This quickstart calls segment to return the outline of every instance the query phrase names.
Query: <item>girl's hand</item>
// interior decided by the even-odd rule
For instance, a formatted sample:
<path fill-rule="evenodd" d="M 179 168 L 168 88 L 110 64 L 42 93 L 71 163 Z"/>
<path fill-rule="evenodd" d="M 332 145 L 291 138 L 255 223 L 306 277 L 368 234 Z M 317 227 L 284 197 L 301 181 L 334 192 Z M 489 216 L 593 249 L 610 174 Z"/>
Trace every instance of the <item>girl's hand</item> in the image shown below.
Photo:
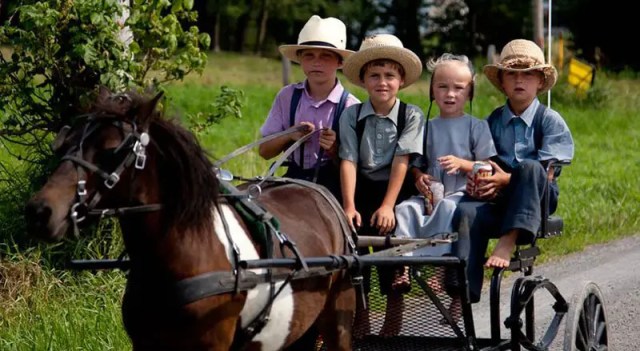
<path fill-rule="evenodd" d="M 460 171 L 463 166 L 464 160 L 459 158 L 452 155 L 443 156 L 438 158 L 437 160 L 442 168 L 447 171 L 447 174 L 451 175 L 456 174 Z"/>
<path fill-rule="evenodd" d="M 419 174 L 416 178 L 415 185 L 417 189 L 420 193 L 421 195 L 426 196 L 429 191 L 430 181 L 431 183 L 432 178 L 431 176 L 425 173 L 419 172 Z"/>
<path fill-rule="evenodd" d="M 395 226 L 395 217 L 394 212 L 392 207 L 385 205 L 383 205 L 372 215 L 370 224 L 371 226 L 379 229 L 379 235 L 384 235 L 390 232 Z"/>

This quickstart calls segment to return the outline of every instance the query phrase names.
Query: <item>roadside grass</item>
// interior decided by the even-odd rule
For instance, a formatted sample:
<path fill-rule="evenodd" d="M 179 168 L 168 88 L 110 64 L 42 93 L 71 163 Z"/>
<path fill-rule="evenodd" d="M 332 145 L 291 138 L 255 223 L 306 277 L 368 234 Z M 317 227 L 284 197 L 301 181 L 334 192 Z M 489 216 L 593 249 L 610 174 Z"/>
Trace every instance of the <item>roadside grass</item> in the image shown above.
<path fill-rule="evenodd" d="M 576 145 L 576 154 L 572 164 L 564 170 L 560 181 L 561 195 L 558 213 L 566 222 L 563 236 L 539 242 L 543 253 L 541 261 L 552 260 L 558 256 L 584 249 L 588 245 L 607 241 L 640 232 L 640 190 L 638 178 L 640 171 L 640 133 L 635 116 L 640 107 L 640 98 L 636 93 L 640 87 L 640 81 L 609 77 L 599 72 L 599 78 L 589 99 L 579 100 L 573 97 L 574 93 L 560 81 L 553 94 L 551 106 L 562 114 L 571 129 Z M 121 272 L 73 273 L 43 267 L 38 264 L 48 255 L 38 247 L 27 255 L 17 250 L 3 250 L 0 268 L 0 350 L 121 350 L 131 348 L 122 327 L 120 308 L 125 279 Z M 235 149 L 258 139 L 260 127 L 268 113 L 273 99 L 281 86 L 281 63 L 276 60 L 224 53 L 212 55 L 203 76 L 190 76 L 184 81 L 168 88 L 168 115 L 182 119 L 188 114 L 194 114 L 213 101 L 221 85 L 242 89 L 246 97 L 242 118 L 224 120 L 199 139 L 214 159 L 218 159 Z M 485 117 L 493 108 L 505 102 L 502 96 L 484 77 L 478 76 L 472 114 Z M 264 174 L 270 162 L 261 159 L 254 150 L 229 162 L 225 167 L 237 175 L 250 176 Z M 420 82 L 400 92 L 400 96 L 404 101 L 418 105 L 426 112 L 428 105 L 428 78 L 426 73 Z M 365 91 L 341 79 L 347 88 L 362 100 L 366 98 Z M 303 79 L 299 66 L 293 65 L 291 81 Z M 0 158 L 8 157 L 0 148 Z M 438 115 L 435 106 L 430 117 Z M 6 208 L 0 202 L 0 212 Z M 12 233 L 17 238 L 24 233 Z"/>
<path fill-rule="evenodd" d="M 120 304 L 125 278 L 121 272 L 81 273 L 43 271 L 35 257 L 17 257 L 9 261 L 5 260 L 0 263 L 0 306 L 2 310 L 0 321 L 0 349 L 10 351 L 35 350 L 123 350 L 132 348 L 123 328 L 120 315 Z"/>

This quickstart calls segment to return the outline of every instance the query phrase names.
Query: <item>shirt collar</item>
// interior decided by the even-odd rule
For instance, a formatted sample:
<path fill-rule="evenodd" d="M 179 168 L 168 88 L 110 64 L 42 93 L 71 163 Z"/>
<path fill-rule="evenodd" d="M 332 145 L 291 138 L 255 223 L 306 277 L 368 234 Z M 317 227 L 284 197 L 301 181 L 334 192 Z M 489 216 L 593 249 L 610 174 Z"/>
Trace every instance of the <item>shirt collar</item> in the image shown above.
<path fill-rule="evenodd" d="M 334 87 L 327 97 L 327 99 L 322 101 L 323 102 L 327 100 L 333 103 L 338 104 L 340 100 L 342 94 L 344 90 L 344 88 L 339 80 L 336 77 L 336 83 Z M 308 87 L 308 82 L 306 79 L 302 82 L 300 82 L 295 85 L 295 89 L 303 89 L 307 97 L 312 101 L 311 96 Z"/>
<path fill-rule="evenodd" d="M 396 101 L 393 106 L 388 115 L 377 115 L 380 117 L 389 118 L 391 122 L 393 122 L 397 127 L 397 123 L 400 101 L 397 97 Z M 376 115 L 376 114 L 370 101 L 371 100 L 367 100 L 363 105 L 361 112 L 357 119 L 360 120 L 372 115 Z"/>
<path fill-rule="evenodd" d="M 502 118 L 502 124 L 506 127 L 511 120 L 515 118 L 520 118 L 529 128 L 532 125 L 535 113 L 540 103 L 536 97 L 533 101 L 525 110 L 520 116 L 516 116 L 511 110 L 507 102 L 505 105 L 506 109 L 503 109 Z"/>

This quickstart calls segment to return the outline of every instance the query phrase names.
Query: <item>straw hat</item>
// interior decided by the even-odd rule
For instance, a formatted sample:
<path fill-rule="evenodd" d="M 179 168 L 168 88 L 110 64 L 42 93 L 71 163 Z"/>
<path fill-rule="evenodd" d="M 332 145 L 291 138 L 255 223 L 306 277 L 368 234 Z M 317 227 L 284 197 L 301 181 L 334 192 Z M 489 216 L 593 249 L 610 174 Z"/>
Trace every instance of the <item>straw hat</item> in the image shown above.
<path fill-rule="evenodd" d="M 282 55 L 294 62 L 299 63 L 297 52 L 302 49 L 324 49 L 332 51 L 342 57 L 343 61 L 355 51 L 346 50 L 346 26 L 342 21 L 336 18 L 330 17 L 324 19 L 314 14 L 307 22 L 299 33 L 297 45 L 282 45 L 278 48 Z"/>
<path fill-rule="evenodd" d="M 499 70 L 512 71 L 526 71 L 537 70 L 543 72 L 544 76 L 544 83 L 538 94 L 544 93 L 553 87 L 557 80 L 557 70 L 551 65 L 545 63 L 545 58 L 543 52 L 539 46 L 532 41 L 523 39 L 517 39 L 511 41 L 504 46 L 500 55 L 499 62 L 495 64 L 488 64 L 483 68 L 484 73 L 491 83 L 501 91 L 504 92 L 499 79 Z"/>
<path fill-rule="evenodd" d="M 401 88 L 405 88 L 417 81 L 422 73 L 422 64 L 417 55 L 410 50 L 403 47 L 402 43 L 396 36 L 389 34 L 377 34 L 364 39 L 359 50 L 348 58 L 345 62 L 343 68 L 343 72 L 350 82 L 363 87 L 364 85 L 360 78 L 360 71 L 363 66 L 371 61 L 379 59 L 388 59 L 399 63 L 405 71 L 404 84 Z"/>

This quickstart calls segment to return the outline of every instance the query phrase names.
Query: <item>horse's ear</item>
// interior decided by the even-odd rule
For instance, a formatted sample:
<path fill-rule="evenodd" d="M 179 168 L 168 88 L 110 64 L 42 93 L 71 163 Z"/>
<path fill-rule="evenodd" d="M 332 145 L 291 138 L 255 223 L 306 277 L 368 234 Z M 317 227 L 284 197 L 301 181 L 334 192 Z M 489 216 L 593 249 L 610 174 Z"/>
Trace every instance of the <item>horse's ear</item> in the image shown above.
<path fill-rule="evenodd" d="M 112 95 L 112 92 L 105 86 L 101 86 L 103 85 L 99 86 L 98 91 L 97 101 L 102 103 L 106 102 L 108 98 Z"/>
<path fill-rule="evenodd" d="M 142 127 L 143 129 L 147 129 L 149 122 L 150 118 L 152 118 L 154 112 L 160 100 L 165 93 L 161 91 L 155 95 L 152 99 L 145 103 L 140 107 L 138 125 Z"/>

